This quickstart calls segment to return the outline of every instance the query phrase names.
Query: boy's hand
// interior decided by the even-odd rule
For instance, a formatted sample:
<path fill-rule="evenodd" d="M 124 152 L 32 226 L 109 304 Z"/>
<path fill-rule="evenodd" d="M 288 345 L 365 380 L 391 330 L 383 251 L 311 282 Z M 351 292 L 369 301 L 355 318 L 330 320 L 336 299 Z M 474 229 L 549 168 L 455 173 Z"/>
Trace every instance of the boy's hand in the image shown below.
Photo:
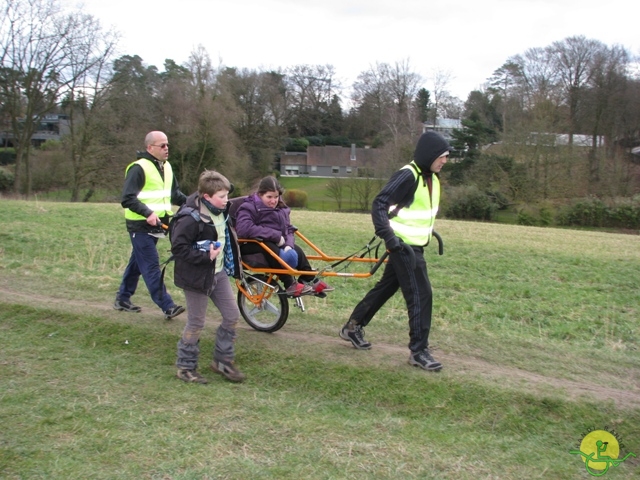
<path fill-rule="evenodd" d="M 209 252 L 211 261 L 214 261 L 220 252 L 221 248 L 221 246 L 220 242 L 211 242 Z"/>

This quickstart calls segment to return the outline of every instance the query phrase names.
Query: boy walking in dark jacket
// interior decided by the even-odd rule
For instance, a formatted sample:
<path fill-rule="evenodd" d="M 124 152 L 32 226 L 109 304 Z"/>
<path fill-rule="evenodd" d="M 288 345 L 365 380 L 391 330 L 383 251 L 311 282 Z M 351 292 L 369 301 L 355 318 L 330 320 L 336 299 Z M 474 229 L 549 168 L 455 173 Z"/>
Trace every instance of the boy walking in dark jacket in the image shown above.
<path fill-rule="evenodd" d="M 205 323 L 209 298 L 221 313 L 222 321 L 217 330 L 215 346 L 211 368 L 233 382 L 242 382 L 245 377 L 234 365 L 235 353 L 236 325 L 241 315 L 228 277 L 239 275 L 239 262 L 237 242 L 228 226 L 228 195 L 232 187 L 227 178 L 217 172 L 205 170 L 200 176 L 197 192 L 188 197 L 186 203 L 177 214 L 171 229 L 172 253 L 175 257 L 174 284 L 184 290 L 187 306 L 187 322 L 177 346 L 177 377 L 185 382 L 207 383 L 206 379 L 197 371 L 199 352 L 199 339 Z"/>

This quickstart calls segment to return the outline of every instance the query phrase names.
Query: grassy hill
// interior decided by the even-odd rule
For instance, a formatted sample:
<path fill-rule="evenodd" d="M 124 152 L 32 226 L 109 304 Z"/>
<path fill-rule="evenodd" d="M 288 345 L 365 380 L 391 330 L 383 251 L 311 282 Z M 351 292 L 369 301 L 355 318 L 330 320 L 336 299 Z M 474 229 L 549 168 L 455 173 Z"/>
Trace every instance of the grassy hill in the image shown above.
<path fill-rule="evenodd" d="M 133 300 L 144 308 L 141 314 L 118 313 L 111 307 L 130 249 L 120 205 L 4 201 L 0 221 L 0 329 L 3 346 L 0 350 L 0 478 L 185 479 L 303 479 L 455 479 L 590 478 L 580 457 L 568 451 L 577 448 L 589 429 L 613 429 L 620 438 L 621 452 L 640 454 L 640 296 L 640 253 L 637 236 L 440 220 L 436 225 L 445 242 L 445 256 L 438 256 L 433 245 L 426 252 L 434 294 L 434 318 L 431 342 L 444 370 L 436 375 L 408 366 L 406 308 L 397 294 L 365 330 L 374 349 L 358 352 L 336 335 L 353 307 L 378 278 L 328 278 L 336 290 L 325 299 L 305 298 L 305 313 L 293 307 L 287 325 L 273 335 L 256 332 L 240 321 L 237 364 L 248 377 L 244 384 L 231 384 L 207 369 L 219 317 L 212 307 L 201 343 L 201 372 L 210 379 L 209 385 L 188 385 L 174 378 L 176 346 L 186 319 L 185 314 L 166 323 L 141 284 Z M 294 210 L 291 218 L 306 236 L 328 253 L 347 255 L 365 244 L 373 234 L 368 215 Z M 640 458 L 632 457 L 607 472 L 607 479 L 634 478 L 640 474 Z M 173 286 L 171 265 L 166 274 L 169 290 L 178 302 L 185 301 L 182 292 Z M 159 242 L 161 258 L 169 257 L 166 241 Z"/>

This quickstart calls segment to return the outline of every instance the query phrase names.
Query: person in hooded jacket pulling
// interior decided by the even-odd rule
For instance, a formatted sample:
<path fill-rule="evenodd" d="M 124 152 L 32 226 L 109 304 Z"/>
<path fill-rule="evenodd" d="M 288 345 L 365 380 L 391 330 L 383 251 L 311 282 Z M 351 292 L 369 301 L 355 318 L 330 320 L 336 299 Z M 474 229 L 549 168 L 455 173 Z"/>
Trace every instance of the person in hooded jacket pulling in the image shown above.
<path fill-rule="evenodd" d="M 222 320 L 216 332 L 216 338 L 211 369 L 234 382 L 242 382 L 246 376 L 235 367 L 235 354 L 236 326 L 241 316 L 228 276 L 238 277 L 240 271 L 239 256 L 237 241 L 228 226 L 229 194 L 233 187 L 227 178 L 215 171 L 205 170 L 199 177 L 198 191 L 188 197 L 185 203 L 177 213 L 170 228 L 171 250 L 175 260 L 174 283 L 184 291 L 187 307 L 187 321 L 177 347 L 177 377 L 186 382 L 206 384 L 207 380 L 197 371 L 200 350 L 199 341 L 205 322 L 209 298 L 221 314 Z"/>
<path fill-rule="evenodd" d="M 383 305 L 400 289 L 408 309 L 409 323 L 409 364 L 430 371 L 440 371 L 443 365 L 434 359 L 429 349 L 429 338 L 432 316 L 432 290 L 423 253 L 432 236 L 435 218 L 438 211 L 440 192 L 438 174 L 445 163 L 452 148 L 440 134 L 427 130 L 418 140 L 414 154 L 414 160 L 393 174 L 372 202 L 372 218 L 376 235 L 383 239 L 389 255 L 382 277 L 356 306 L 347 322 L 340 331 L 340 337 L 351 342 L 356 349 L 367 350 L 373 346 L 364 339 L 364 329 Z"/>

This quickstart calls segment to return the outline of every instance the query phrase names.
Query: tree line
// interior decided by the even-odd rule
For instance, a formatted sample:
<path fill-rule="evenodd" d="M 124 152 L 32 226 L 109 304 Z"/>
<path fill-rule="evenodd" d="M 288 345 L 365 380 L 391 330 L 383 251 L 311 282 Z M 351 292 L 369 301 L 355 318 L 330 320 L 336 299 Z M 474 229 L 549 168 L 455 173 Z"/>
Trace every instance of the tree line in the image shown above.
<path fill-rule="evenodd" d="M 124 166 L 133 160 L 145 134 L 151 130 L 165 130 L 171 145 L 171 160 L 182 188 L 190 192 L 203 168 L 222 170 L 241 187 L 272 171 L 279 152 L 306 145 L 367 145 L 381 150 L 380 162 L 371 174 L 381 178 L 410 159 L 415 140 L 427 123 L 434 124 L 441 118 L 462 118 L 462 128 L 454 132 L 455 159 L 444 172 L 444 181 L 452 186 L 474 185 L 505 204 L 539 198 L 572 197 L 587 193 L 629 195 L 639 192 L 631 150 L 640 140 L 640 81 L 629 72 L 634 60 L 622 46 L 611 47 L 583 37 L 570 37 L 544 48 L 534 48 L 508 59 L 488 80 L 484 89 L 471 92 L 464 103 L 447 92 L 448 73 L 437 72 L 432 90 L 426 90 L 424 79 L 414 72 L 409 60 L 371 65 L 349 86 L 341 85 L 332 66 L 303 64 L 272 70 L 257 70 L 213 64 L 207 51 L 199 45 L 182 65 L 167 58 L 162 71 L 135 55 L 115 56 L 119 33 L 103 29 L 97 19 L 80 11 L 62 9 L 58 0 L 7 0 L 0 18 L 0 130 L 11 138 L 15 153 L 11 190 L 29 196 L 33 191 L 55 187 L 69 189 L 71 202 L 88 198 L 95 189 L 120 187 Z M 69 120 L 69 133 L 59 142 L 48 142 L 34 150 L 31 138 L 46 114 L 64 114 Z M 588 147 L 575 143 L 577 134 L 592 139 Z M 558 144 L 558 134 L 568 135 L 565 144 Z"/>

